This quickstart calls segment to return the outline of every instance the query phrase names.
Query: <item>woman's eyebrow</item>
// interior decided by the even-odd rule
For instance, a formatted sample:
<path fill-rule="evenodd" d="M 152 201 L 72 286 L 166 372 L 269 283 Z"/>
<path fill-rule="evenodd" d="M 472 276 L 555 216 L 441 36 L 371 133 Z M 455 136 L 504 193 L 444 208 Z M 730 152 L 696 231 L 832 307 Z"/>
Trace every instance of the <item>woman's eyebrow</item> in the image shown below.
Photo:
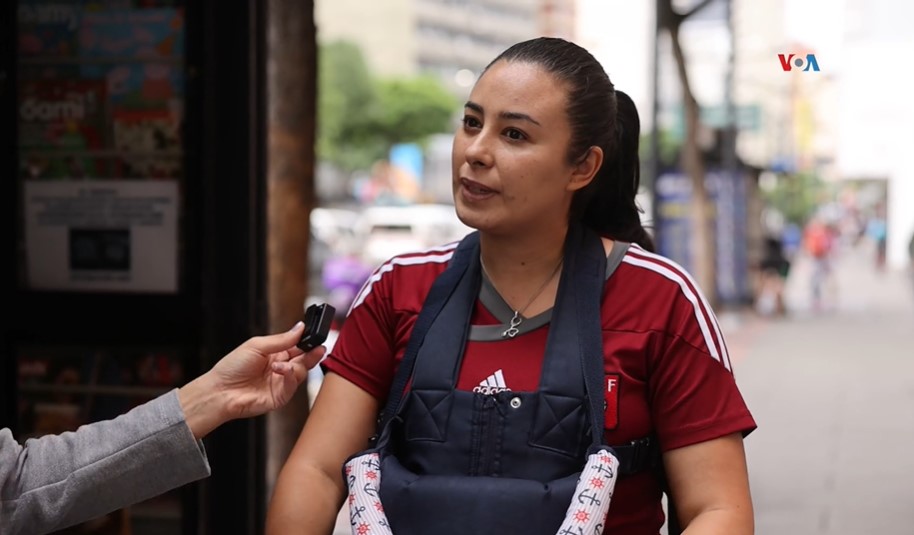
<path fill-rule="evenodd" d="M 530 122 L 538 126 L 542 125 L 529 115 L 523 113 L 517 112 L 504 111 L 504 112 L 499 113 L 499 117 L 510 120 L 521 120 Z M 467 101 L 464 107 L 472 110 L 480 114 L 484 114 L 484 108 L 480 105 L 471 101 Z"/>
<path fill-rule="evenodd" d="M 505 119 L 514 120 L 521 120 L 528 121 L 538 126 L 541 126 L 540 123 L 527 114 L 516 112 L 512 112 L 507 111 L 499 113 L 499 116 Z"/>

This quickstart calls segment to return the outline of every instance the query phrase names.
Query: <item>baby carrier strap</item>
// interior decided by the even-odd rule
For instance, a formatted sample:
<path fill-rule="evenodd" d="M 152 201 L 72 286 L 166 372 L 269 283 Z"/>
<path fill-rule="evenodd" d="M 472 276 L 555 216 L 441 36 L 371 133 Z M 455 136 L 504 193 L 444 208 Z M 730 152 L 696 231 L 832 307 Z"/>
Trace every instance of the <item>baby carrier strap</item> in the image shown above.
<path fill-rule="evenodd" d="M 411 376 L 419 350 L 425 340 L 425 336 L 451 296 L 472 262 L 479 257 L 479 239 L 478 232 L 473 232 L 465 237 L 457 246 L 447 268 L 434 281 L 415 323 L 403 357 L 393 380 L 388 399 L 380 416 L 378 428 L 379 432 L 384 429 L 399 410 L 405 390 Z"/>
<path fill-rule="evenodd" d="M 412 376 L 417 356 L 430 328 L 464 277 L 479 269 L 479 232 L 473 232 L 465 237 L 457 246 L 447 268 L 435 280 L 419 313 L 406 349 L 393 381 L 388 399 L 378 421 L 378 434 L 385 430 L 402 406 L 406 387 Z M 565 248 L 565 268 L 562 278 L 568 288 L 603 287 L 607 262 L 600 238 L 582 226 L 571 226 Z M 604 429 L 604 418 L 602 388 L 603 350 L 601 337 L 597 334 L 580 337 L 581 351 L 585 358 L 580 361 L 588 399 L 591 424 L 591 450 L 602 443 L 602 433 L 598 431 Z M 619 474 L 624 475 L 637 473 L 655 466 L 659 451 L 655 438 L 645 437 L 628 443 L 611 446 L 619 460 Z M 592 298 L 592 293 L 576 291 L 573 296 L 576 317 L 583 320 L 600 317 L 601 300 Z M 590 240 L 591 246 L 587 248 L 585 240 Z M 599 241 L 599 248 L 593 245 Z"/>

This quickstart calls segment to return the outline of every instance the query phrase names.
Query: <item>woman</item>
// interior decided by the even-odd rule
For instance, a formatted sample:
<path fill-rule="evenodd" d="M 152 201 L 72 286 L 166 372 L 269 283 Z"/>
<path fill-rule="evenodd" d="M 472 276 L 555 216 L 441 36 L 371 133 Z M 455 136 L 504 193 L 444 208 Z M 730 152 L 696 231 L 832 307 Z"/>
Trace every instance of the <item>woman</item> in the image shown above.
<path fill-rule="evenodd" d="M 554 319 L 550 311 L 561 299 L 566 239 L 581 225 L 602 236 L 596 242 L 607 256 L 600 316 L 604 369 L 604 442 L 613 446 L 652 435 L 659 442 L 665 472 L 685 533 L 752 534 L 753 520 L 742 437 L 756 427 L 733 381 L 728 354 L 714 316 L 691 279 L 674 264 L 647 251 L 651 242 L 640 222 L 635 196 L 639 180 L 637 151 L 640 124 L 630 98 L 615 90 L 599 63 L 586 50 L 560 39 L 539 38 L 510 47 L 487 67 L 472 91 L 453 144 L 453 188 L 458 218 L 478 231 L 479 298 L 474 302 L 455 382 L 456 392 L 472 392 L 479 402 L 537 390 L 545 364 L 556 362 L 543 355 Z M 349 456 L 366 448 L 419 312 L 434 280 L 448 267 L 454 245 L 393 258 L 375 272 L 357 298 L 326 367 L 328 373 L 306 427 L 280 475 L 268 515 L 268 534 L 329 533 L 346 490 L 339 469 Z M 618 480 L 604 534 L 657 534 L 662 526 L 661 483 L 653 470 L 643 470 Z M 508 475 L 497 472 L 519 457 L 505 455 L 491 474 L 525 478 L 523 462 Z M 425 344 L 446 351 L 433 336 Z M 465 532 L 478 532 L 468 517 Z M 507 433 L 497 440 L 517 440 Z M 423 365 L 421 350 L 415 365 Z M 565 367 L 575 373 L 572 361 Z"/>

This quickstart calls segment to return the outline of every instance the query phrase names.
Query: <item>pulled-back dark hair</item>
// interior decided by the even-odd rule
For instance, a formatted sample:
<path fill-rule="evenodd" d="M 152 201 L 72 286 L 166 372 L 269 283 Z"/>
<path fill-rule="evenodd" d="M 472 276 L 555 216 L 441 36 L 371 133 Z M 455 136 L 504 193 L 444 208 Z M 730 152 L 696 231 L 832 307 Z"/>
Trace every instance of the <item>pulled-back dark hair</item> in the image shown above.
<path fill-rule="evenodd" d="M 603 164 L 589 185 L 574 194 L 570 215 L 573 220 L 579 220 L 594 231 L 606 237 L 636 243 L 649 250 L 653 250 L 653 242 L 641 223 L 639 210 L 635 199 L 640 182 L 640 165 L 638 151 L 640 123 L 636 107 L 628 95 L 616 90 L 602 66 L 586 49 L 562 39 L 541 37 L 516 44 L 506 50 L 493 60 L 485 69 L 502 60 L 535 64 L 568 85 L 566 110 L 572 133 L 567 155 L 569 163 L 576 164 L 586 157 L 591 147 L 597 146 L 602 149 L 604 156 Z"/>

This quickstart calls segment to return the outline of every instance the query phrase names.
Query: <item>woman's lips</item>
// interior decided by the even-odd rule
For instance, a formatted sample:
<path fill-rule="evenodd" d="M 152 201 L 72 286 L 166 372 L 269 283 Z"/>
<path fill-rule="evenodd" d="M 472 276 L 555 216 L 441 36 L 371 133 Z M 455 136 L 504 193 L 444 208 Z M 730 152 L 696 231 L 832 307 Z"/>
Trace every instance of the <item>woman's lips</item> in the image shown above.
<path fill-rule="evenodd" d="M 461 192 L 464 198 L 469 201 L 481 201 L 492 197 L 498 193 L 498 191 L 487 187 L 482 184 L 464 177 L 461 177 Z"/>

